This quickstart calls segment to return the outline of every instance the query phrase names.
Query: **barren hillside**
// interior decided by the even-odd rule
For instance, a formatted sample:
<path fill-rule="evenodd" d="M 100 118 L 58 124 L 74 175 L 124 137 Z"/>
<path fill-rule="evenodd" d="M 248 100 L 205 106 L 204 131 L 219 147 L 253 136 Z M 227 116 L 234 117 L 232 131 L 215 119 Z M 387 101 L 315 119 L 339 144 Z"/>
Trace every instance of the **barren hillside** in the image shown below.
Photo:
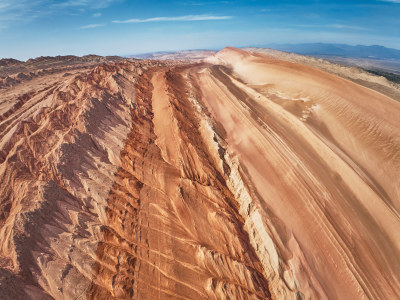
<path fill-rule="evenodd" d="M 93 57 L 71 62 L 49 64 L 22 69 L 17 61 L 4 61 L 0 83 L 0 299 L 361 299 L 398 299 L 400 293 L 400 103 L 379 92 L 306 63 L 289 61 L 261 51 L 226 48 L 202 62 L 179 60 L 127 60 Z M 379 85 L 396 89 L 383 80 Z"/>

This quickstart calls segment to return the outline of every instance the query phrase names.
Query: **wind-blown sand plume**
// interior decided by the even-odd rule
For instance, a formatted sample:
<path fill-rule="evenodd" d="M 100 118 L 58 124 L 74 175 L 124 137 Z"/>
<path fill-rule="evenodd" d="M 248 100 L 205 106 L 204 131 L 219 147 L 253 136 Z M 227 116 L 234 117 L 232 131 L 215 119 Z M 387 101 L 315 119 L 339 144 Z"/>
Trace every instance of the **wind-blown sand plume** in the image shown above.
<path fill-rule="evenodd" d="M 83 61 L 74 57 L 39 60 L 49 68 L 47 72 L 37 73 L 33 66 L 28 70 L 36 76 L 24 77 L 1 86 L 0 115 L 0 292 L 7 299 L 259 299 L 395 299 L 400 297 L 400 219 L 400 103 L 375 91 L 315 68 L 278 59 L 253 50 L 249 52 L 227 47 L 205 62 L 176 61 L 126 60 L 91 57 Z M 5 72 L 10 79 L 21 70 L 20 63 L 10 62 Z"/>

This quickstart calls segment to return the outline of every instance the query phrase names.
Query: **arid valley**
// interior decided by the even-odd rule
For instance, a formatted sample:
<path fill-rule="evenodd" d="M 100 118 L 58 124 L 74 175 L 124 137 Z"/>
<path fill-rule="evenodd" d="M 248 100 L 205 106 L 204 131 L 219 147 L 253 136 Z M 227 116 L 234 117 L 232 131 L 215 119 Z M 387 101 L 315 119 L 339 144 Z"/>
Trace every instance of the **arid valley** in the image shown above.
<path fill-rule="evenodd" d="M 228 47 L 218 52 L 190 52 L 149 59 L 91 56 L 43 57 L 26 61 L 0 60 L 0 299 L 400 299 L 400 85 L 357 68 L 338 65 L 324 60 L 260 48 L 239 49 Z"/>

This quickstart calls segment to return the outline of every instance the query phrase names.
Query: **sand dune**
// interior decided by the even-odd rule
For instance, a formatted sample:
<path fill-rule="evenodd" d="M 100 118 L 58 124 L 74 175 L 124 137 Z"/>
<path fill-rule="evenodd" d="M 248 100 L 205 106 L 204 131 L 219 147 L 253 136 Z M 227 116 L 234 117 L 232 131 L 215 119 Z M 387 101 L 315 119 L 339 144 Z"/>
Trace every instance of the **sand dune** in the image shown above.
<path fill-rule="evenodd" d="M 39 72 L 33 67 L 27 71 L 8 71 L 0 90 L 0 294 L 6 299 L 332 299 L 400 299 L 400 103 L 378 92 L 313 66 L 288 61 L 261 51 L 226 48 L 202 62 L 186 60 L 121 60 L 114 58 L 93 62 L 98 58 L 48 67 L 47 72 Z"/>

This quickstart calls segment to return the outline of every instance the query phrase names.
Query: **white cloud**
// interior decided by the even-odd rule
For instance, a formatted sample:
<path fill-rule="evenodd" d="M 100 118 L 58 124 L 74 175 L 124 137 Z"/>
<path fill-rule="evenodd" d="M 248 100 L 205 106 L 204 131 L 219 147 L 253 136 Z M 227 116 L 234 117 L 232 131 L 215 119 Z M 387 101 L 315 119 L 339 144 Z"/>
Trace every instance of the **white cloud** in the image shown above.
<path fill-rule="evenodd" d="M 136 23 L 157 22 L 178 22 L 199 21 L 220 20 L 226 20 L 231 19 L 234 17 L 232 16 L 224 16 L 204 15 L 185 15 L 187 16 L 169 17 L 158 17 L 142 19 L 117 20 L 111 21 L 114 23 Z"/>
<path fill-rule="evenodd" d="M 0 4 L 0 10 L 3 10 L 7 8 L 8 7 L 10 7 L 11 3 L 10 3 L 6 1 L 1 1 Z"/>
<path fill-rule="evenodd" d="M 180 1 L 178 2 L 174 2 L 180 5 L 187 6 L 196 6 L 213 5 L 218 5 L 222 4 L 226 5 L 229 4 L 233 4 L 233 2 L 231 1 L 206 1 L 208 2 L 200 1 Z"/>
<path fill-rule="evenodd" d="M 378 0 L 381 2 L 385 2 L 396 3 L 400 4 L 400 0 Z"/>
<path fill-rule="evenodd" d="M 296 27 L 309 28 L 329 28 L 349 30 L 367 30 L 367 28 L 358 26 L 355 26 L 343 24 L 302 24 L 298 24 L 300 25 L 296 25 Z"/>
<path fill-rule="evenodd" d="M 96 9 L 105 8 L 118 1 L 119 0 L 67 0 L 69 1 L 64 1 L 60 3 L 54 4 L 53 7 L 64 8 L 81 8 Z"/>
<path fill-rule="evenodd" d="M 87 25 L 85 25 L 78 28 L 80 29 L 90 29 L 104 26 L 104 24 L 89 24 Z"/>
<path fill-rule="evenodd" d="M 332 25 L 328 25 L 327 27 L 339 29 L 344 29 L 359 30 L 363 30 L 367 29 L 362 27 L 356 26 L 354 26 L 342 24 L 330 24 Z"/>
<path fill-rule="evenodd" d="M 52 14 L 70 14 L 74 11 L 83 11 L 101 9 L 124 0 L 65 0 L 59 3 L 54 3 L 54 0 L 0 0 L 0 29 L 8 28 L 12 23 L 25 23 L 33 21 L 35 19 Z M 100 17 L 102 13 L 95 13 L 92 17 Z"/>
<path fill-rule="evenodd" d="M 41 13 L 36 9 L 42 5 L 48 4 L 48 0 L 22 0 L 18 1 L 12 0 L 0 0 L 0 28 L 7 28 L 11 23 L 16 22 L 21 23 L 30 21 L 38 17 Z"/>
<path fill-rule="evenodd" d="M 101 13 L 97 12 L 99 13 L 94 13 L 92 16 L 95 18 L 101 17 L 102 15 L 102 13 Z"/>

